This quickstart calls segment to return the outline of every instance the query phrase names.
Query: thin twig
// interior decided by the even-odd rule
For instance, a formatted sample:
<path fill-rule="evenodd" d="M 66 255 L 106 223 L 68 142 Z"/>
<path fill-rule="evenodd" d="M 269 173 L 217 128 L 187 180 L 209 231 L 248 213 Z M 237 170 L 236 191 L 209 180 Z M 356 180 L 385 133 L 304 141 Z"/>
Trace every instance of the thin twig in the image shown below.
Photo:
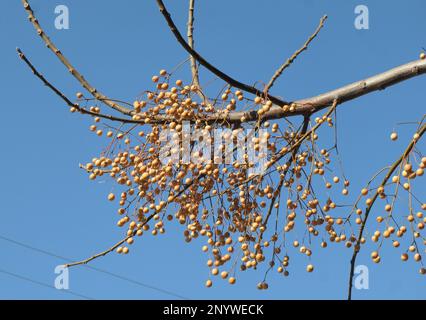
<path fill-rule="evenodd" d="M 79 265 L 83 265 L 89 263 L 89 262 L 98 258 L 104 256 L 113 251 L 125 242 L 130 238 L 135 236 L 137 231 L 138 230 L 135 230 L 129 235 L 124 238 L 108 249 L 104 251 L 94 255 L 84 260 L 67 264 L 65 264 L 65 267 L 70 267 Z M 142 224 L 142 226 L 149 222 L 153 217 L 154 217 L 155 213 L 152 213 Z"/>
<path fill-rule="evenodd" d="M 303 141 L 320 127 L 323 122 L 319 122 L 308 131 L 303 134 L 302 135 L 290 148 L 291 149 L 284 151 L 286 152 L 279 152 L 277 153 L 278 157 L 273 161 L 272 161 L 271 165 L 277 162 L 289 152 L 294 150 L 299 147 L 299 146 Z M 332 104 L 328 111 L 327 111 L 323 117 L 328 118 L 335 110 L 339 102 L 336 98 Z M 306 120 L 307 118 L 305 116 L 305 120 L 304 127 L 306 124 Z"/>
<path fill-rule="evenodd" d="M 89 263 L 89 262 L 98 258 L 104 256 L 113 251 L 128 240 L 136 235 L 137 231 L 135 229 L 132 233 L 121 240 L 108 249 L 92 256 L 86 259 L 65 265 L 66 267 L 70 267 L 79 265 L 83 265 Z M 167 201 L 165 207 L 173 201 L 187 190 L 193 185 L 195 181 L 202 179 L 206 174 L 200 174 L 195 178 L 191 182 L 187 184 L 175 195 L 171 199 Z M 141 227 L 145 226 L 158 212 L 153 212 L 141 225 Z"/>
<path fill-rule="evenodd" d="M 285 178 L 290 168 L 289 166 L 285 171 L 280 174 L 280 180 L 277 187 L 276 191 L 275 191 L 272 199 L 271 200 L 269 208 L 264 221 L 263 224 L 266 228 L 268 221 L 273 209 L 275 203 L 280 193 L 282 187 L 285 181 Z M 306 116 L 304 120 L 303 125 L 300 131 L 300 135 L 303 136 L 306 134 L 308 127 L 310 119 L 310 117 Z M 299 151 L 301 144 L 297 144 L 299 145 L 292 151 L 291 159 L 295 161 L 297 153 Z M 263 233 L 262 231 L 259 238 L 259 242 L 260 242 L 262 238 Z"/>
<path fill-rule="evenodd" d="M 127 115 L 131 115 L 132 110 L 122 106 L 112 100 L 109 100 L 107 96 L 104 95 L 92 86 L 75 68 L 55 45 L 50 39 L 41 27 L 30 5 L 27 0 L 21 0 L 23 4 L 24 8 L 28 14 L 28 18 L 33 25 L 39 35 L 46 45 L 58 58 L 67 68 L 68 70 L 86 90 L 90 92 L 95 98 L 104 103 L 108 106 L 122 113 Z"/>
<path fill-rule="evenodd" d="M 272 86 L 273 86 L 275 81 L 280 77 L 284 70 L 290 66 L 293 62 L 303 51 L 307 50 L 310 43 L 314 40 L 321 30 L 322 29 L 327 18 L 326 14 L 325 16 L 324 16 L 320 19 L 320 23 L 315 31 L 308 39 L 301 48 L 296 51 L 286 62 L 282 64 L 279 68 L 274 74 L 265 88 L 265 93 L 267 94 Z"/>
<path fill-rule="evenodd" d="M 49 88 L 64 101 L 69 107 L 74 108 L 80 113 L 90 115 L 96 117 L 107 119 L 113 121 L 117 121 L 125 123 L 143 123 L 143 121 L 139 121 L 130 119 L 122 118 L 104 114 L 96 113 L 81 107 L 77 104 L 73 103 L 68 97 L 53 85 L 38 71 L 21 50 L 17 48 L 18 55 L 26 64 L 32 71 L 34 75 L 38 78 Z"/>
<path fill-rule="evenodd" d="M 194 25 L 194 12 L 195 0 L 189 0 L 188 19 L 187 27 L 187 31 L 188 45 L 192 48 L 190 49 L 194 49 L 194 39 L 193 35 Z M 197 90 L 198 93 L 202 99 L 205 99 L 205 97 L 200 90 L 200 85 L 198 71 L 198 67 L 196 59 L 191 55 L 190 56 L 190 61 L 192 77 L 192 81 L 194 85 L 198 87 L 199 90 Z"/>

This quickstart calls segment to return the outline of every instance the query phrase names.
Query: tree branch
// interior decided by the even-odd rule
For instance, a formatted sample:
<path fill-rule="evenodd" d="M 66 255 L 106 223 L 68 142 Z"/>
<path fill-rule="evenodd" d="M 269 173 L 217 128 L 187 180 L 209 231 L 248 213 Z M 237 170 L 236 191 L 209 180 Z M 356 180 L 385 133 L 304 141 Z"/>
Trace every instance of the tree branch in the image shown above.
<path fill-rule="evenodd" d="M 189 8 L 188 15 L 187 32 L 188 44 L 193 50 L 194 48 L 194 40 L 193 36 L 194 24 L 194 6 L 195 0 L 189 0 Z M 194 85 L 199 86 L 198 68 L 197 63 L 195 59 L 191 54 L 190 56 L 191 70 L 192 74 L 193 82 Z"/>
<path fill-rule="evenodd" d="M 358 81 L 340 88 L 311 98 L 300 100 L 296 102 L 300 107 L 295 109 L 298 112 L 305 112 L 307 111 L 314 112 L 327 106 L 335 98 L 339 99 L 339 103 L 346 102 L 375 91 L 382 90 L 398 83 L 426 73 L 426 60 L 420 59 L 421 60 L 416 60 L 363 80 Z"/>
<path fill-rule="evenodd" d="M 108 254 L 112 252 L 122 244 L 126 242 L 130 238 L 136 236 L 138 230 L 134 230 L 132 233 L 121 240 L 108 249 L 92 256 L 84 260 L 79 261 L 71 263 L 65 265 L 65 267 L 71 267 L 86 264 L 91 261 Z M 205 177 L 205 174 L 197 174 L 199 175 L 189 183 L 184 186 L 180 191 L 169 200 L 167 202 L 166 206 L 172 202 L 178 197 L 186 191 L 193 185 L 195 181 L 201 179 Z M 145 221 L 141 225 L 142 228 L 145 225 L 151 220 L 152 220 L 157 213 L 155 212 L 147 217 Z"/>
<path fill-rule="evenodd" d="M 327 18 L 326 14 L 325 16 L 322 17 L 318 26 L 314 33 L 311 35 L 301 48 L 296 51 L 285 63 L 280 66 L 280 67 L 274 74 L 265 88 L 265 93 L 269 92 L 269 89 L 273 86 L 275 81 L 280 77 L 283 71 L 291 65 L 294 61 L 303 51 L 307 50 L 310 43 L 314 40 L 321 30 L 322 29 Z"/>
<path fill-rule="evenodd" d="M 77 104 L 73 103 L 67 96 L 54 86 L 38 71 L 19 48 L 16 48 L 19 56 L 31 70 L 35 76 L 41 80 L 44 84 L 63 100 L 64 100 L 67 105 L 72 108 L 75 108 L 78 112 L 96 117 L 103 118 L 112 121 L 118 121 L 124 123 L 138 123 L 143 121 L 138 121 L 130 119 L 116 117 L 111 115 L 107 115 L 99 113 L 96 113 L 81 107 Z"/>
<path fill-rule="evenodd" d="M 113 251 L 128 240 L 128 239 L 133 237 L 136 236 L 137 230 L 136 230 L 132 232 L 132 233 L 121 240 L 108 249 L 104 251 L 94 255 L 84 260 L 79 261 L 63 265 L 68 268 L 79 265 L 83 265 L 89 263 L 89 262 L 98 258 L 104 256 Z M 142 225 L 144 225 L 147 223 L 154 217 L 155 213 L 152 213 L 145 221 Z"/>
<path fill-rule="evenodd" d="M 234 87 L 256 95 L 261 96 L 262 94 L 261 90 L 249 85 L 245 84 L 234 79 L 212 65 L 207 61 L 185 41 L 175 24 L 165 6 L 162 0 L 156 0 L 160 11 L 167 23 L 171 31 L 181 46 L 195 59 L 203 66 L 221 79 L 229 84 Z M 270 100 L 275 104 L 282 106 L 288 104 L 287 102 L 268 94 L 266 98 Z"/>
<path fill-rule="evenodd" d="M 270 111 L 264 114 L 262 118 L 266 120 L 275 119 L 298 115 L 304 115 L 316 112 L 332 104 L 335 99 L 338 99 L 340 104 L 378 90 L 382 90 L 388 87 L 416 76 L 426 73 L 426 60 L 416 60 L 383 73 L 317 96 L 300 100 L 294 102 L 296 106 L 294 111 L 285 111 L 280 107 L 291 104 L 268 94 L 268 98 L 275 104 Z M 165 6 L 162 0 L 156 0 L 161 13 L 166 20 L 170 29 L 177 40 L 186 51 L 203 66 L 223 80 L 233 86 L 256 95 L 260 95 L 259 90 L 253 87 L 242 83 L 230 77 L 210 64 L 197 52 L 191 48 L 181 35 Z M 222 116 L 217 114 L 213 116 L 216 120 L 225 120 L 229 122 L 239 122 L 243 115 L 247 122 L 257 120 L 258 116 L 256 111 L 251 111 L 247 112 L 234 112 Z"/>
<path fill-rule="evenodd" d="M 426 59 L 419 59 L 389 70 L 380 74 L 364 79 L 331 91 L 312 97 L 294 101 L 296 107 L 294 111 L 285 110 L 277 105 L 272 106 L 271 110 L 265 113 L 262 117 L 264 121 L 302 115 L 309 115 L 319 111 L 333 104 L 334 100 L 338 100 L 339 104 L 352 100 L 375 91 L 382 90 L 401 82 L 422 75 L 426 73 Z M 230 123 L 240 123 L 243 116 L 246 122 L 258 121 L 259 117 L 256 110 L 250 111 L 238 111 L 227 113 L 217 113 L 198 119 L 210 123 L 219 122 Z M 156 119 L 161 122 L 174 121 L 165 117 Z"/>
<path fill-rule="evenodd" d="M 325 108 L 331 104 L 337 98 L 340 104 L 346 102 L 378 90 L 383 90 L 388 87 L 409 79 L 426 73 L 426 59 L 420 60 L 416 60 L 371 77 L 316 96 L 295 101 L 296 109 L 292 112 L 284 109 L 277 106 L 273 106 L 270 111 L 264 114 L 262 118 L 267 120 L 272 119 L 276 119 L 298 115 L 303 115 L 313 113 Z M 237 114 L 231 114 L 231 119 L 242 117 L 243 113 Z M 254 120 L 248 114 L 245 119 Z"/>
<path fill-rule="evenodd" d="M 97 99 L 101 101 L 110 107 L 124 114 L 128 115 L 132 115 L 132 110 L 120 105 L 113 101 L 108 99 L 108 97 L 104 95 L 92 86 L 90 84 L 72 65 L 50 39 L 41 27 L 30 5 L 27 0 L 21 0 L 23 4 L 24 8 L 28 14 L 28 18 L 33 25 L 39 35 L 45 43 L 46 45 L 58 58 L 67 68 L 70 73 L 76 78 L 79 83 Z"/>
<path fill-rule="evenodd" d="M 319 111 L 331 105 L 337 98 L 339 105 L 375 91 L 382 90 L 401 82 L 422 75 L 426 73 L 426 59 L 419 59 L 389 70 L 380 74 L 364 79 L 331 91 L 312 97 L 294 101 L 296 107 L 294 111 L 285 110 L 275 105 L 261 117 L 264 121 L 302 115 L 309 115 Z M 208 123 L 218 122 L 231 123 L 240 123 L 243 116 L 246 122 L 258 121 L 259 117 L 256 110 L 250 111 L 238 111 L 227 113 L 218 113 L 199 119 Z M 158 121 L 172 121 L 173 119 L 167 119 L 165 117 Z"/>

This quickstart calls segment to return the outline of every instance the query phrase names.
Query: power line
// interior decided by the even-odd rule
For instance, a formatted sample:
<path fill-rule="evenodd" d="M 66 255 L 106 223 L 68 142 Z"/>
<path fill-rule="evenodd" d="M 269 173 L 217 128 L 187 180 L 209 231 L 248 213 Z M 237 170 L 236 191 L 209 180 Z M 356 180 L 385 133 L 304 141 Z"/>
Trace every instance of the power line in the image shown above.
<path fill-rule="evenodd" d="M 153 286 L 118 274 L 113 273 L 109 271 L 98 268 L 84 264 L 83 266 L 94 271 L 100 272 L 124 281 L 134 284 L 153 290 L 181 299 L 185 300 L 189 300 L 189 298 L 185 297 L 173 292 Z M 63 256 L 58 255 L 54 253 L 38 248 L 4 236 L 0 234 L 0 239 L 14 244 L 39 253 L 69 262 L 72 262 L 73 260 Z"/>
<path fill-rule="evenodd" d="M 88 300 L 93 300 L 95 299 L 89 297 L 67 289 L 68 290 L 60 290 L 53 286 L 46 283 L 35 280 L 31 278 L 20 275 L 6 270 L 0 269 L 0 273 L 2 273 L 19 279 L 22 280 L 33 283 L 38 285 L 59 291 L 69 294 Z"/>

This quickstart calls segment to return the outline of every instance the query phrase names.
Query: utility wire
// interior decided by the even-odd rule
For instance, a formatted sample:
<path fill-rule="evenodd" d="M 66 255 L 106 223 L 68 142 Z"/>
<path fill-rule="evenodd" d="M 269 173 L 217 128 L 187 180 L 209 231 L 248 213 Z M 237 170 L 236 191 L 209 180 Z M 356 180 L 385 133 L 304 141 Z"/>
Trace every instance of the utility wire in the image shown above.
<path fill-rule="evenodd" d="M 185 297 L 173 292 L 163 289 L 132 279 L 126 277 L 118 274 L 113 273 L 109 271 L 87 265 L 82 265 L 87 268 L 98 272 L 103 273 L 121 280 L 147 288 L 181 299 L 185 300 L 189 300 L 189 298 Z M 14 244 L 39 253 L 69 262 L 72 262 L 73 260 L 63 256 L 58 255 L 54 253 L 38 248 L 4 236 L 0 234 L 0 239 Z"/>
<path fill-rule="evenodd" d="M 53 286 L 46 283 L 35 280 L 31 278 L 2 269 L 0 269 L 0 273 L 2 273 L 31 283 L 37 284 L 37 285 L 49 288 L 69 294 L 82 298 L 86 300 L 93 300 L 95 299 L 89 297 L 67 289 L 68 290 L 60 290 Z"/>

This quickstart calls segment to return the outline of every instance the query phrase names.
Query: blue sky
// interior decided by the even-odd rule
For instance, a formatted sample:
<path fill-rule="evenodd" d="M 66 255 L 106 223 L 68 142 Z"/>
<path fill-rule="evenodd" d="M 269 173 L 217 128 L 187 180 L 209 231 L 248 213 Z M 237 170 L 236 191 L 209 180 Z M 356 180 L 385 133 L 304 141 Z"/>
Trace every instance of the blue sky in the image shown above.
<path fill-rule="evenodd" d="M 90 119 L 70 114 L 64 104 L 34 77 L 16 55 L 15 48 L 20 47 L 44 75 L 71 97 L 81 88 L 37 37 L 19 1 L 2 1 L 0 5 L 0 49 L 2 111 L 0 126 L 2 178 L 0 184 L 0 298 L 49 299 L 79 299 L 79 297 L 28 281 L 32 280 L 53 286 L 54 268 L 64 260 L 5 240 L 9 239 L 76 260 L 87 257 L 110 246 L 123 236 L 116 226 L 116 208 L 104 200 L 112 185 L 89 181 L 78 165 L 89 160 L 101 151 L 99 139 L 89 132 Z M 215 65 L 243 82 L 267 81 L 276 68 L 300 46 L 316 27 L 321 16 L 327 14 L 329 18 L 323 31 L 310 47 L 277 82 L 273 89 L 274 94 L 290 100 L 314 95 L 416 59 L 426 43 L 424 36 L 426 4 L 423 0 L 364 1 L 312 0 L 288 1 L 198 1 L 196 8 L 195 38 L 198 51 Z M 311 275 L 305 272 L 306 261 L 295 256 L 288 279 L 271 273 L 269 291 L 258 291 L 255 286 L 263 277 L 262 271 L 239 274 L 237 285 L 231 287 L 222 281 L 216 281 L 213 288 L 205 289 L 204 283 L 208 276 L 200 241 L 186 245 L 177 226 L 170 226 L 165 237 L 144 237 L 132 247 L 132 253 L 126 256 L 112 254 L 93 262 L 91 266 L 105 270 L 111 274 L 83 267 L 71 269 L 69 286 L 73 292 L 95 299 L 165 299 L 179 296 L 195 299 L 346 299 L 350 251 L 333 246 L 312 257 L 317 269 Z M 57 45 L 89 81 L 111 97 L 131 101 L 142 91 L 151 86 L 150 77 L 163 68 L 170 70 L 186 58 L 186 53 L 175 42 L 156 6 L 155 1 L 72 1 L 32 0 L 32 5 L 43 27 Z M 377 170 L 394 161 L 412 134 L 412 126 L 396 126 L 400 121 L 417 121 L 424 113 L 426 77 L 420 77 L 339 106 L 339 142 L 346 172 L 352 183 L 353 197 Z M 417 299 L 426 297 L 426 278 L 418 274 L 419 265 L 413 262 L 402 263 L 399 258 L 401 251 L 386 247 L 382 251 L 383 263 L 376 265 L 372 263 L 367 249 L 360 254 L 358 263 L 369 266 L 370 290 L 354 290 L 354 299 Z M 187 1 L 169 1 L 165 2 L 179 27 L 184 31 L 187 16 Z M 354 29 L 354 8 L 360 4 L 368 5 L 370 15 L 370 30 Z M 55 30 L 55 6 L 65 4 L 70 9 L 70 30 Z M 400 133 L 400 139 L 392 144 L 388 136 L 394 128 Z M 419 197 L 425 197 L 424 182 L 417 187 Z M 203 70 L 202 81 L 209 81 L 215 78 Z M 111 273 L 137 281 L 131 282 L 115 277 Z M 406 199 L 402 198 L 400 210 L 406 210 Z M 28 279 L 19 279 L 9 273 Z"/>

